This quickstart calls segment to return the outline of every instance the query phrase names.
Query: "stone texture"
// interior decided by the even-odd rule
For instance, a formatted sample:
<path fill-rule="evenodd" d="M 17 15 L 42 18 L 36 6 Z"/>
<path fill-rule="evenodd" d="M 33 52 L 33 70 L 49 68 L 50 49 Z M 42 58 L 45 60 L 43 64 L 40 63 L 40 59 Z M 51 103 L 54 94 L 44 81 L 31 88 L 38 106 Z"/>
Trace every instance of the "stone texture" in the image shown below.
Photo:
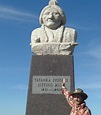
<path fill-rule="evenodd" d="M 65 98 L 62 94 L 33 94 L 32 91 L 32 80 L 33 76 L 70 76 L 70 91 L 73 91 L 74 89 L 74 71 L 73 56 L 69 56 L 51 55 L 43 55 L 45 56 L 34 55 L 36 56 L 32 56 L 32 58 L 30 72 L 29 86 L 28 91 L 27 105 L 26 110 L 26 115 L 69 115 L 71 109 L 67 102 Z"/>

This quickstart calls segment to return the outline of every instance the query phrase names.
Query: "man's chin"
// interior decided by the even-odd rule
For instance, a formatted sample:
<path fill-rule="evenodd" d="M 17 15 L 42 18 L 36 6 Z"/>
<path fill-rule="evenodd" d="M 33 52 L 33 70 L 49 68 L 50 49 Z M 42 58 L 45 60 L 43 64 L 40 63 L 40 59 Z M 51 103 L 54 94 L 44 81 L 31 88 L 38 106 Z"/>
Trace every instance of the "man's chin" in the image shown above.
<path fill-rule="evenodd" d="M 76 102 L 76 105 L 80 105 L 80 102 Z"/>

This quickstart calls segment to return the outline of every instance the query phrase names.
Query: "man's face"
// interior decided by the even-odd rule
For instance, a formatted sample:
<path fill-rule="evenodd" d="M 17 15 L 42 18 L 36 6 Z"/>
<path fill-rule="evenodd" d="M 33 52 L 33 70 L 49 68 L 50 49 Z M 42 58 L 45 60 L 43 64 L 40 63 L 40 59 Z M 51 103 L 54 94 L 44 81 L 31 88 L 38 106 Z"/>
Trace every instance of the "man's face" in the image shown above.
<path fill-rule="evenodd" d="M 59 27 L 61 24 L 61 19 L 62 21 L 60 13 L 54 8 L 50 8 L 46 10 L 43 14 L 43 15 L 42 19 L 45 26 L 51 29 L 55 29 Z"/>
<path fill-rule="evenodd" d="M 81 96 L 82 95 L 75 94 L 73 97 L 74 102 L 76 105 L 80 105 L 83 101 L 83 100 Z"/>

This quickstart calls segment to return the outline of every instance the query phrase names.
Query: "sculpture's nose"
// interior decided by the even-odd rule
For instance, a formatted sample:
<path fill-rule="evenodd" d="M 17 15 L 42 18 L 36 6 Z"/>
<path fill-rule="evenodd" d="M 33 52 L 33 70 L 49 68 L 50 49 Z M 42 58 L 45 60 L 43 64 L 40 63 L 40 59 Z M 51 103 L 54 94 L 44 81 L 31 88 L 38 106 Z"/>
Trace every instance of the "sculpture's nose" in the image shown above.
<path fill-rule="evenodd" d="M 50 18 L 53 18 L 53 13 L 51 13 L 47 16 Z"/>

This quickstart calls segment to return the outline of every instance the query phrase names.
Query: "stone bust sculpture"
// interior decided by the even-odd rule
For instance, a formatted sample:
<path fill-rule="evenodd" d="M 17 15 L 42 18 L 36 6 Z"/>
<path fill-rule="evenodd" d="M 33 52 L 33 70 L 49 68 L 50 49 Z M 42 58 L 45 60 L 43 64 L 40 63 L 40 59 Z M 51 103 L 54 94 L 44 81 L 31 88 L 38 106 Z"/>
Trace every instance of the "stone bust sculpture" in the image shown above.
<path fill-rule="evenodd" d="M 66 19 L 66 17 L 62 9 L 58 6 L 58 2 L 55 0 L 50 0 L 48 5 L 42 9 L 39 19 L 41 26 L 41 27 L 36 29 L 32 31 L 31 38 L 31 48 L 32 52 L 36 54 L 37 55 L 72 55 L 74 50 L 74 47 L 78 44 L 75 42 L 77 37 L 76 32 L 74 29 L 65 27 Z"/>

